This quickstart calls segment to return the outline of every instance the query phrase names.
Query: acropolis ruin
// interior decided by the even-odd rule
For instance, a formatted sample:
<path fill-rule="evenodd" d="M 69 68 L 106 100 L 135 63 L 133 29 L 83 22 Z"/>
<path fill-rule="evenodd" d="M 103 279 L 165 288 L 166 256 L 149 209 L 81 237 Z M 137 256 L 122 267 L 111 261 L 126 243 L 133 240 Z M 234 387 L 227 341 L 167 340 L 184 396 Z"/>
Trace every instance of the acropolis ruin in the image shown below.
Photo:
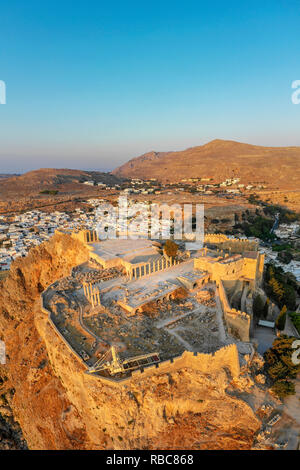
<path fill-rule="evenodd" d="M 176 256 L 168 257 L 161 241 L 146 239 L 129 240 L 124 239 L 99 240 L 97 233 L 85 230 L 69 235 L 79 241 L 88 254 L 85 263 L 73 267 L 69 277 L 58 280 L 42 293 L 42 307 L 52 326 L 66 346 L 84 366 L 87 374 L 114 384 L 125 383 L 138 373 L 141 377 L 167 369 L 189 366 L 202 370 L 227 365 L 233 375 L 239 374 L 239 367 L 253 355 L 254 349 L 251 338 L 253 296 L 261 285 L 265 256 L 259 253 L 257 243 L 249 241 L 229 238 L 224 235 L 206 234 L 203 248 L 197 251 L 179 250 Z"/>

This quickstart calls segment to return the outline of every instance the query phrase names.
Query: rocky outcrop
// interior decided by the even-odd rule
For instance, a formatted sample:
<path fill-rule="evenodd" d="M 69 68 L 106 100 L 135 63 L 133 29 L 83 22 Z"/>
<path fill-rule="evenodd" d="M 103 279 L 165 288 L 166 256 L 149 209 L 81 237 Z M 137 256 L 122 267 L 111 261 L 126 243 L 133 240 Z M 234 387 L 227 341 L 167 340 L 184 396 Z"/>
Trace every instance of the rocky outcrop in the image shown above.
<path fill-rule="evenodd" d="M 59 424 L 61 414 L 70 404 L 58 377 L 54 373 L 48 357 L 46 348 L 35 326 L 33 310 L 34 304 L 46 286 L 57 278 L 67 275 L 74 264 L 78 264 L 86 259 L 87 255 L 82 244 L 68 236 L 60 235 L 55 235 L 51 241 L 31 250 L 27 258 L 14 261 L 9 275 L 0 286 L 0 337 L 6 342 L 7 364 L 1 367 L 6 376 L 6 397 L 8 390 L 13 389 L 14 393 L 9 403 L 13 411 L 14 417 L 20 424 L 25 438 L 30 448 L 43 449 L 49 448 L 54 449 L 73 448 L 74 446 L 63 429 Z"/>
<path fill-rule="evenodd" d="M 2 367 L 6 377 L 6 391 L 13 389 L 9 403 L 15 419 L 20 425 L 29 448 L 38 449 L 249 449 L 260 423 L 250 407 L 238 394 L 249 393 L 251 380 L 233 380 L 227 368 L 205 373 L 187 367 L 157 375 L 133 378 L 129 383 L 116 388 L 106 384 L 85 373 L 83 368 L 52 328 L 40 304 L 40 293 L 57 278 L 67 275 L 73 265 L 83 262 L 89 256 L 83 244 L 66 235 L 57 234 L 48 242 L 31 250 L 27 258 L 16 261 L 13 265 L 9 276 L 0 288 L 0 325 L 1 339 L 5 339 L 7 351 L 7 365 Z"/>

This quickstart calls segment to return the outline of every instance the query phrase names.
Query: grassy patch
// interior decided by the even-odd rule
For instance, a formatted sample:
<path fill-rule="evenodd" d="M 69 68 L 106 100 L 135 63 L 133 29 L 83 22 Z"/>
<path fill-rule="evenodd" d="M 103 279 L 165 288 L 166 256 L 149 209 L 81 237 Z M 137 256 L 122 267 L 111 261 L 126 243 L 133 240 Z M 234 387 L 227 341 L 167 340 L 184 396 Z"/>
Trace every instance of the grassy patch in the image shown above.
<path fill-rule="evenodd" d="M 293 312 L 289 314 L 291 319 L 299 334 L 300 334 L 300 313 Z"/>

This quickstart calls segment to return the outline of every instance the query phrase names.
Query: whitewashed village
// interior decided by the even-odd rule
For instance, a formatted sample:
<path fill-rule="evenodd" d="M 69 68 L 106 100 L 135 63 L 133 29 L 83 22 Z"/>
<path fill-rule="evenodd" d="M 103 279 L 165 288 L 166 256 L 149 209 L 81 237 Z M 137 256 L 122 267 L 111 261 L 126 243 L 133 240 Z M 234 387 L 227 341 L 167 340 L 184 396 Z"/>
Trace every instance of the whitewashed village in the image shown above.
<path fill-rule="evenodd" d="M 8 217 L 0 214 L 0 271 L 8 271 L 13 261 L 17 258 L 26 256 L 31 247 L 37 246 L 50 238 L 57 229 L 72 230 L 84 229 L 95 230 L 100 220 L 96 217 L 97 208 L 106 201 L 100 198 L 93 198 L 86 200 L 89 210 L 76 208 L 71 215 L 63 211 L 43 212 L 39 210 L 31 210 L 23 213 Z M 278 253 L 274 252 L 271 247 L 261 244 L 260 251 L 265 254 L 265 258 L 266 262 L 272 262 L 281 267 L 286 271 L 291 272 L 300 282 L 300 261 L 293 260 L 287 264 L 281 262 L 278 258 Z M 274 232 L 278 238 L 284 241 L 295 240 L 298 238 L 297 234 L 300 227 L 298 223 L 293 223 L 289 224 L 281 224 Z M 126 196 L 135 192 L 145 194 L 151 194 L 154 190 L 150 188 L 148 189 L 135 189 L 136 184 L 140 185 L 142 181 L 135 179 L 132 180 L 133 188 L 128 188 L 119 194 Z M 108 228 L 116 223 L 112 215 L 106 213 L 105 220 Z M 260 240 L 254 237 L 248 237 L 249 240 L 260 242 Z M 130 208 L 134 201 L 128 200 L 128 208 Z M 230 180 L 226 184 L 236 183 L 238 181 Z M 149 200 L 144 200 L 141 204 L 148 204 Z M 92 181 L 87 183 L 94 184 Z"/>

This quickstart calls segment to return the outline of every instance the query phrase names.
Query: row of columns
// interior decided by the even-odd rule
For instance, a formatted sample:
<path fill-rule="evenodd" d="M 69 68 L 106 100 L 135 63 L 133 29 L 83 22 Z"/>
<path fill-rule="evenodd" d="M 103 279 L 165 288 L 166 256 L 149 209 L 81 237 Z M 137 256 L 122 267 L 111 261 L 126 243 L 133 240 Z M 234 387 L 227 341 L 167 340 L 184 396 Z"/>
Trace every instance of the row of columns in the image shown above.
<path fill-rule="evenodd" d="M 84 294 L 88 300 L 92 305 L 93 308 L 97 306 L 101 305 L 100 294 L 100 292 L 98 288 L 93 287 L 93 284 L 84 282 L 83 285 Z"/>
<path fill-rule="evenodd" d="M 87 230 L 84 235 L 85 241 L 87 243 L 93 243 L 99 241 L 99 239 L 97 231 Z"/>
<path fill-rule="evenodd" d="M 157 272 L 161 271 L 179 263 L 179 261 L 175 259 L 170 258 L 166 259 L 165 257 L 161 257 L 156 261 L 147 263 L 134 267 L 131 268 L 128 274 L 130 279 L 130 280 L 139 278 Z"/>
<path fill-rule="evenodd" d="M 202 248 L 201 252 L 201 256 L 203 257 L 207 255 L 207 247 L 203 247 L 205 248 Z"/>

